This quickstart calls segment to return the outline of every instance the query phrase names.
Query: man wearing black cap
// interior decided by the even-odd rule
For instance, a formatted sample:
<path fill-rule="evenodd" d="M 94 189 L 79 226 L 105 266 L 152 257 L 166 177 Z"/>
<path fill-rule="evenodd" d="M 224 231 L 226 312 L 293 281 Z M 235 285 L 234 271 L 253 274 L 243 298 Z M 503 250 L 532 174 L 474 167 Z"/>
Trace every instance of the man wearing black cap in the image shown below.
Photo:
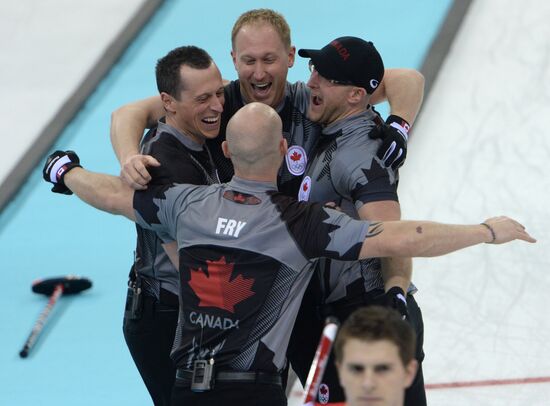
<path fill-rule="evenodd" d="M 307 118 L 324 125 L 316 153 L 310 160 L 299 193 L 299 200 L 318 202 L 334 202 L 350 215 L 373 221 L 400 220 L 400 209 L 397 194 L 397 174 L 393 169 L 384 167 L 383 161 L 375 155 L 381 141 L 368 136 L 370 132 L 379 130 L 382 120 L 369 104 L 371 96 L 381 82 L 384 74 L 384 63 L 373 44 L 356 37 L 341 37 L 332 41 L 320 50 L 302 49 L 297 54 L 308 59 L 311 75 L 307 84 L 311 91 Z M 319 264 L 317 271 L 322 286 L 321 301 L 315 305 L 322 310 L 317 320 L 319 324 L 316 334 L 320 332 L 323 316 L 332 315 L 343 321 L 358 307 L 371 304 L 382 304 L 397 308 L 415 327 L 418 342 L 416 357 L 420 366 L 422 359 L 423 325 L 420 311 L 412 295 L 416 289 L 410 282 L 412 264 L 410 259 L 379 258 L 358 262 L 345 262 L 325 260 Z M 345 398 L 333 364 L 330 360 L 320 391 L 320 401 L 341 402 Z M 426 403 L 422 372 L 420 368 L 413 384 L 407 392 L 406 405 L 422 405 Z M 391 116 L 387 122 L 406 137 L 408 124 L 401 119 Z M 313 357 L 313 353 L 305 354 L 300 355 L 306 360 Z M 309 316 L 302 313 L 296 325 Z M 294 354 L 290 354 L 289 359 L 295 359 Z"/>

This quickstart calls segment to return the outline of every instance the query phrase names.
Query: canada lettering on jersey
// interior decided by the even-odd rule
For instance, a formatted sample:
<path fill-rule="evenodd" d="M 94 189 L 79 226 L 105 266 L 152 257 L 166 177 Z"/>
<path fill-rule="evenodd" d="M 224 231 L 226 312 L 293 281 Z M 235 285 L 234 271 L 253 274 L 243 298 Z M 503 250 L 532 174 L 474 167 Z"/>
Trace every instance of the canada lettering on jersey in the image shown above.
<path fill-rule="evenodd" d="M 189 319 L 192 324 L 199 325 L 202 327 L 215 328 L 223 330 L 227 330 L 233 328 L 239 329 L 239 320 L 233 320 L 229 318 L 225 317 L 216 316 L 192 311 L 189 315 Z"/>
<path fill-rule="evenodd" d="M 219 235 L 227 235 L 235 237 L 233 238 L 238 238 L 240 231 L 245 227 L 247 223 L 242 221 L 238 221 L 233 219 L 230 219 L 219 217 L 217 221 L 217 225 L 216 228 L 215 233 Z"/>

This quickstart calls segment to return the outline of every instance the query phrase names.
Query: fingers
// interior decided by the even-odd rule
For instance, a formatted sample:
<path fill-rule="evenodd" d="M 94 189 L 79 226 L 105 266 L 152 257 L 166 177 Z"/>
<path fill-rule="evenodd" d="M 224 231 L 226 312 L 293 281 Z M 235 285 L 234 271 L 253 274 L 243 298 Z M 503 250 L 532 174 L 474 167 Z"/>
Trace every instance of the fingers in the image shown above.
<path fill-rule="evenodd" d="M 406 156 L 407 155 L 403 153 L 403 149 L 402 148 L 399 148 L 398 152 L 397 150 L 397 156 L 394 158 L 392 163 L 391 164 L 391 168 L 394 170 L 396 170 L 402 166 L 404 162 Z"/>
<path fill-rule="evenodd" d="M 537 241 L 536 239 L 529 235 L 530 234 L 525 233 L 525 235 L 520 236 L 519 239 L 530 243 L 536 243 Z"/>
<path fill-rule="evenodd" d="M 530 235 L 526 230 L 524 225 L 513 219 L 503 216 L 488 218 L 485 222 L 494 227 L 497 238 L 495 242 L 499 244 L 505 243 L 517 239 L 531 243 L 535 243 L 537 240 Z"/>
<path fill-rule="evenodd" d="M 120 176 L 125 183 L 133 189 L 136 190 L 143 190 L 147 189 L 147 183 L 143 179 L 139 178 L 136 177 L 135 173 L 128 173 L 128 171 L 121 171 Z"/>
<path fill-rule="evenodd" d="M 395 170 L 402 166 L 406 157 L 406 152 L 403 148 L 399 147 L 395 141 L 391 141 L 393 142 L 387 144 L 385 143 L 379 148 L 377 156 L 381 160 L 384 167 L 388 168 L 390 167 Z"/>
<path fill-rule="evenodd" d="M 336 210 L 342 212 L 342 211 L 341 207 L 336 204 L 337 203 L 330 201 L 332 202 L 326 202 L 324 205 L 325 208 L 328 208 Z"/>
<path fill-rule="evenodd" d="M 121 177 L 129 186 L 135 190 L 143 190 L 147 188 L 147 184 L 151 181 L 151 176 L 146 168 L 149 166 L 157 167 L 161 165 L 154 157 L 147 155 L 134 155 L 125 162 L 121 169 Z"/>
<path fill-rule="evenodd" d="M 528 233 L 527 232 L 523 226 L 520 226 L 524 228 L 518 232 L 518 239 L 531 243 L 535 243 L 538 241 L 534 238 Z"/>
<path fill-rule="evenodd" d="M 396 149 L 396 142 L 392 141 L 389 145 L 385 145 L 385 143 L 383 143 L 381 147 L 379 149 L 378 156 L 381 160 L 384 166 L 387 167 L 393 162 L 392 154 L 393 155 Z"/>
<path fill-rule="evenodd" d="M 145 166 L 152 166 L 157 167 L 161 165 L 158 161 L 157 159 L 156 159 L 152 156 L 148 155 L 144 155 L 143 158 L 143 162 Z"/>

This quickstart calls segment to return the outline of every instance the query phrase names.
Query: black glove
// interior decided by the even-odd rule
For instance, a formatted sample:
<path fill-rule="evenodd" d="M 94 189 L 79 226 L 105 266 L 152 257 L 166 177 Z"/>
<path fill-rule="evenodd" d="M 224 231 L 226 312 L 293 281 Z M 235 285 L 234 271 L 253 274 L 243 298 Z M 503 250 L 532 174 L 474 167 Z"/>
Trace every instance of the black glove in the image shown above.
<path fill-rule="evenodd" d="M 384 293 L 374 298 L 374 303 L 380 305 L 390 307 L 396 310 L 401 314 L 403 319 L 408 319 L 408 312 L 407 308 L 406 295 L 404 291 L 398 286 L 394 286 Z"/>
<path fill-rule="evenodd" d="M 376 128 L 368 134 L 371 139 L 381 139 L 382 143 L 378 150 L 377 156 L 382 162 L 385 167 L 390 167 L 395 170 L 402 166 L 405 160 L 407 153 L 407 149 L 408 133 L 410 126 L 407 121 L 395 115 L 390 115 L 387 119 L 385 125 Z"/>
<path fill-rule="evenodd" d="M 48 157 L 43 169 L 43 176 L 44 180 L 53 184 L 52 192 L 70 195 L 73 193 L 65 185 L 63 179 L 65 174 L 76 167 L 81 167 L 79 158 L 74 151 L 62 151 L 58 150 L 48 156 Z"/>

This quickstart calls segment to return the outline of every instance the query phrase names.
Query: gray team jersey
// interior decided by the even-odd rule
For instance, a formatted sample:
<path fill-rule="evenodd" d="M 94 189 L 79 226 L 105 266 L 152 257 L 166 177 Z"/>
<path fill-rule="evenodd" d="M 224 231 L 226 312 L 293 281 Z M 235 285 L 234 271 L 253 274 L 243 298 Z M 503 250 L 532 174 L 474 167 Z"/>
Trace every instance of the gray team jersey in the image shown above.
<path fill-rule="evenodd" d="M 298 195 L 299 200 L 324 203 L 335 202 L 350 215 L 357 218 L 357 209 L 369 202 L 388 200 L 397 201 L 396 182 L 396 174 L 390 169 L 385 168 L 375 156 L 381 141 L 368 138 L 368 133 L 376 126 L 377 113 L 369 109 L 364 112 L 336 122 L 324 128 L 315 155 L 311 158 Z M 352 262 L 332 261 L 322 261 L 320 265 L 323 275 L 324 288 L 326 296 L 325 301 L 329 303 L 350 295 L 356 294 L 355 288 L 362 278 L 364 291 L 380 288 L 384 288 L 379 259 L 373 259 Z M 329 268 L 331 273 L 326 273 Z"/>
<path fill-rule="evenodd" d="M 295 319 L 316 258 L 323 257 L 350 260 L 358 257 L 364 239 L 368 237 L 369 223 L 355 220 L 342 213 L 314 204 L 299 202 L 276 191 L 274 185 L 234 178 L 230 183 L 205 187 L 185 185 L 151 187 L 147 190 L 134 193 L 134 206 L 138 223 L 157 232 L 165 239 L 177 241 L 180 255 L 180 318 L 172 356 L 178 368 L 191 368 L 193 360 L 213 358 L 218 370 L 256 370 L 272 372 L 279 371 L 285 366 L 285 355 L 291 330 Z"/>
<path fill-rule="evenodd" d="M 148 132 L 142 142 L 141 153 L 154 156 L 162 166 L 149 168 L 152 178 L 150 185 L 165 185 L 177 183 L 200 185 L 219 183 L 214 165 L 210 156 L 207 146 L 199 144 L 166 123 L 159 121 L 157 127 Z M 162 244 L 155 233 L 136 225 L 137 233 L 136 261 L 134 265 L 138 275 L 142 277 L 143 289 L 151 295 L 159 298 L 161 287 L 176 295 L 179 291 L 179 282 L 177 272 L 163 249 Z"/>

